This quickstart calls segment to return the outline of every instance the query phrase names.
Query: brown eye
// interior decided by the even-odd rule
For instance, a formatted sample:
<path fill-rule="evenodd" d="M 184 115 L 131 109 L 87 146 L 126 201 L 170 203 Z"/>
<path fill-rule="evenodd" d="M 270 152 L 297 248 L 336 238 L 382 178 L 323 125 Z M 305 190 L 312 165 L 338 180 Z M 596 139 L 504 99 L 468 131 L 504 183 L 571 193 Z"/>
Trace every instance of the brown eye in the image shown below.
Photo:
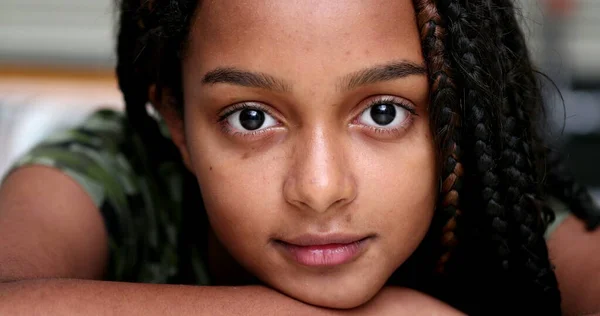
<path fill-rule="evenodd" d="M 270 115 L 259 109 L 249 108 L 245 108 L 234 112 L 228 116 L 226 120 L 231 127 L 236 130 L 242 132 L 249 132 L 267 128 L 277 125 L 277 121 Z"/>
<path fill-rule="evenodd" d="M 377 125 L 384 126 L 390 124 L 395 119 L 396 115 L 396 110 L 394 105 L 390 104 L 380 104 L 371 107 L 370 113 L 370 117 Z"/>
<path fill-rule="evenodd" d="M 378 128 L 396 128 L 402 125 L 410 115 L 409 111 L 400 106 L 397 105 L 390 102 L 382 102 L 373 105 L 361 113 L 359 120 L 362 124 Z"/>
<path fill-rule="evenodd" d="M 255 130 L 260 128 L 264 124 L 265 120 L 265 114 L 261 111 L 256 110 L 252 109 L 245 109 L 240 112 L 239 119 L 240 125 L 244 128 L 248 130 Z"/>

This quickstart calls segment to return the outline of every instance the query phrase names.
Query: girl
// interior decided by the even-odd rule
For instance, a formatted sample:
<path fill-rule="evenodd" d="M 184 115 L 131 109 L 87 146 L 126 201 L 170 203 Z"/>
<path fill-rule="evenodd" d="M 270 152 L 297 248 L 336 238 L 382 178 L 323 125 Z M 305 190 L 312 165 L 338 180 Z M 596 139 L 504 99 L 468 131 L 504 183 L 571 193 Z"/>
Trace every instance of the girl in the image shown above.
<path fill-rule="evenodd" d="M 458 314 L 561 314 L 561 299 L 543 235 L 554 214 L 546 201 L 551 195 L 568 203 L 573 212 L 594 228 L 598 218 L 587 196 L 548 162 L 536 123 L 541 109 L 539 89 L 510 0 L 270 1 L 125 0 L 120 3 L 117 73 L 126 104 L 126 117 L 111 111 L 99 112 L 75 130 L 56 135 L 21 160 L 0 191 L 1 259 L 0 277 L 5 281 L 26 280 L 2 285 L 2 310 L 103 313 L 307 314 Z M 193 287 L 88 281 L 101 278 L 112 281 L 212 285 L 223 287 Z M 591 305 L 578 300 L 568 312 Z"/>

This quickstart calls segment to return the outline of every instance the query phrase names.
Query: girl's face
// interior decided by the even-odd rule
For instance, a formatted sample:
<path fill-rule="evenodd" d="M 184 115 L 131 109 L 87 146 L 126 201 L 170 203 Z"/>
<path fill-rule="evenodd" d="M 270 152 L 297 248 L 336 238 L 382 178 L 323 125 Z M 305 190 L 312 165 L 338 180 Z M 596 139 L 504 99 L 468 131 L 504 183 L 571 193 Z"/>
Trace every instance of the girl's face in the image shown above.
<path fill-rule="evenodd" d="M 428 119 L 428 82 L 411 0 L 306 0 L 286 1 L 274 0 L 232 1 L 202 1 L 192 26 L 184 68 L 185 132 L 179 145 L 198 179 L 212 228 L 220 241 L 237 261 L 267 284 L 295 298 L 311 304 L 341 308 L 358 306 L 374 296 L 394 271 L 411 255 L 425 235 L 432 217 L 437 191 L 434 145 Z"/>

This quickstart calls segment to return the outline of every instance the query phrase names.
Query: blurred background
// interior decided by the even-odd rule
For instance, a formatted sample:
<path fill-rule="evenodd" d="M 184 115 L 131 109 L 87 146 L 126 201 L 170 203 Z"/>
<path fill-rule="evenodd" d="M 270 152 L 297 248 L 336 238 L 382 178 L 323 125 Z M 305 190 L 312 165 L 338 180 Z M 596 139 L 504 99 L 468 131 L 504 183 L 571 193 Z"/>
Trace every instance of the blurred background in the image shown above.
<path fill-rule="evenodd" d="M 0 178 L 12 161 L 50 132 L 77 124 L 90 112 L 100 107 L 122 108 L 122 102 L 113 73 L 115 61 L 114 48 L 114 33 L 115 15 L 112 0 L 0 0 Z M 545 93 L 548 101 L 548 114 L 552 124 L 547 128 L 549 140 L 567 154 L 569 164 L 578 179 L 592 188 L 595 196 L 600 200 L 600 168 L 597 164 L 600 159 L 600 0 L 516 0 L 520 10 L 519 17 L 530 45 L 531 54 L 538 67 L 551 78 L 560 89 L 565 103 L 550 85 L 546 85 Z"/>

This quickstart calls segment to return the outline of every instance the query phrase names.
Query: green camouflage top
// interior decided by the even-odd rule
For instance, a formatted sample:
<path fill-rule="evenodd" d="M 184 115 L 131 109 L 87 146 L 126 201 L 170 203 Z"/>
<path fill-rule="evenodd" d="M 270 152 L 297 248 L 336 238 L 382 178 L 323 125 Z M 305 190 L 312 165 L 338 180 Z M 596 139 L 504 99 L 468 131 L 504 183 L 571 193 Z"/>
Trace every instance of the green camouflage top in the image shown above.
<path fill-rule="evenodd" d="M 74 129 L 56 133 L 34 148 L 17 162 L 12 169 L 25 165 L 40 164 L 60 169 L 80 184 L 90 196 L 103 215 L 109 237 L 110 256 L 106 280 L 154 283 L 176 283 L 209 284 L 208 275 L 198 250 L 188 250 L 185 263 L 181 260 L 182 198 L 182 179 L 184 170 L 180 161 L 163 162 L 156 172 L 150 172 L 145 148 L 138 135 L 133 132 L 124 114 L 111 110 L 102 110 L 93 114 L 80 126 Z M 186 278 L 180 270 L 187 270 Z M 159 187 L 168 189 L 164 193 Z M 162 186 L 156 181 L 162 181 Z"/>

